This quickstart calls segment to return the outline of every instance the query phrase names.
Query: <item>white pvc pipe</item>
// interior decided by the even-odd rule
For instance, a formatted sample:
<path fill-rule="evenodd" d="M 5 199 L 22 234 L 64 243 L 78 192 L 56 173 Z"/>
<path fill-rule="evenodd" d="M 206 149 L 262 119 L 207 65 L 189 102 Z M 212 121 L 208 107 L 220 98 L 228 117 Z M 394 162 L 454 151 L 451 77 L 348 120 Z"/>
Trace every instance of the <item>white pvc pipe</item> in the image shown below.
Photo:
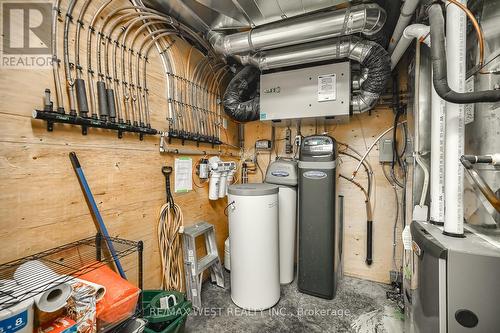
<path fill-rule="evenodd" d="M 464 171 L 460 162 L 460 158 L 464 152 L 464 105 L 446 102 L 446 111 L 445 154 L 445 210 L 444 233 L 451 235 L 459 236 L 463 235 L 463 202 L 464 180 Z M 446 49 L 448 69 L 448 83 L 451 89 L 460 92 L 465 92 L 465 77 L 466 37 L 466 14 L 455 5 L 451 4 L 446 7 Z M 457 0 L 466 6 L 467 0 Z"/>
<path fill-rule="evenodd" d="M 391 55 L 402 36 L 405 29 L 409 24 L 414 13 L 419 4 L 420 0 L 406 0 L 402 6 L 400 15 L 392 36 L 389 43 L 388 50 Z"/>
<path fill-rule="evenodd" d="M 445 101 L 440 98 L 436 92 L 432 83 L 431 108 L 431 170 L 430 193 L 430 220 L 435 223 L 440 224 L 444 223 L 444 154 L 444 150 L 445 140 L 444 136 L 445 126 L 445 113 L 446 105 Z"/>
<path fill-rule="evenodd" d="M 430 31 L 430 27 L 422 24 L 412 24 L 405 28 L 402 36 L 394 50 L 391 56 L 391 70 L 393 70 L 397 64 L 412 42 L 414 38 L 422 39 L 422 43 L 423 42 L 430 47 L 430 37 L 429 33 Z"/>

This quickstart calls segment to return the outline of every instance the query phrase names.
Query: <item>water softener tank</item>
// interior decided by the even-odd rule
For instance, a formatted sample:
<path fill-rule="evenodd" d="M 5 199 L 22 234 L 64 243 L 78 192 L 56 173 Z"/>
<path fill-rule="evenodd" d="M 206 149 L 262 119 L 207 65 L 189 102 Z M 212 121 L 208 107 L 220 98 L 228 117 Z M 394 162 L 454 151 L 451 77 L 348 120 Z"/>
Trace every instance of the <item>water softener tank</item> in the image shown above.
<path fill-rule="evenodd" d="M 236 305 L 244 309 L 257 311 L 266 309 L 275 305 L 280 299 L 278 228 L 278 186 L 269 184 L 239 184 L 229 186 L 229 205 L 228 209 L 230 250 L 231 287 L 231 298 Z"/>
<path fill-rule="evenodd" d="M 265 180 L 266 183 L 275 184 L 279 186 L 279 249 L 280 271 L 280 284 L 290 284 L 294 279 L 295 249 L 296 233 L 297 189 L 297 162 L 289 160 L 279 159 L 269 165 Z"/>
<path fill-rule="evenodd" d="M 300 150 L 300 157 L 298 165 L 299 173 L 299 211 L 298 234 L 298 288 L 300 292 L 328 299 L 334 298 L 338 281 L 340 256 L 340 243 L 339 226 L 336 189 L 337 185 L 337 156 L 335 140 L 328 136 L 310 136 L 303 139 Z"/>

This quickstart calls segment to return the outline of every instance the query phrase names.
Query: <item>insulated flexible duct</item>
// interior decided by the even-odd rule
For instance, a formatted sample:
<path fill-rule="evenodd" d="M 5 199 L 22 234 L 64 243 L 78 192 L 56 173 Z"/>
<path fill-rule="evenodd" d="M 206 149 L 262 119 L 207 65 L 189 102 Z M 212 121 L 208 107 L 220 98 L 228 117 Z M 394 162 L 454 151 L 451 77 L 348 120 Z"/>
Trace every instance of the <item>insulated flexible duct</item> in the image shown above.
<path fill-rule="evenodd" d="M 257 94 L 257 87 L 260 76 L 260 71 L 255 66 L 247 65 L 241 70 L 236 75 L 230 82 L 227 88 L 223 98 L 224 111 L 233 119 L 240 122 L 254 121 L 259 119 L 259 106 L 260 100 L 259 96 L 251 96 Z"/>
<path fill-rule="evenodd" d="M 237 57 L 242 64 L 251 64 L 262 70 L 284 67 L 315 62 L 347 58 L 359 62 L 363 68 L 366 68 L 367 72 L 366 80 L 362 83 L 360 91 L 354 94 L 351 101 L 352 111 L 358 113 L 368 111 L 373 107 L 384 90 L 387 82 L 391 74 L 390 61 L 389 55 L 383 47 L 376 43 L 353 36 L 349 36 L 292 46 L 268 51 L 264 51 L 254 55 Z"/>
<path fill-rule="evenodd" d="M 431 41 L 431 57 L 433 69 L 433 81 L 435 89 L 439 96 L 447 102 L 459 104 L 465 104 L 485 102 L 496 102 L 500 101 L 500 90 L 492 90 L 484 91 L 459 93 L 451 89 L 448 84 L 448 78 L 446 57 L 444 20 L 442 10 L 440 4 L 433 4 L 429 9 L 429 14 Z"/>

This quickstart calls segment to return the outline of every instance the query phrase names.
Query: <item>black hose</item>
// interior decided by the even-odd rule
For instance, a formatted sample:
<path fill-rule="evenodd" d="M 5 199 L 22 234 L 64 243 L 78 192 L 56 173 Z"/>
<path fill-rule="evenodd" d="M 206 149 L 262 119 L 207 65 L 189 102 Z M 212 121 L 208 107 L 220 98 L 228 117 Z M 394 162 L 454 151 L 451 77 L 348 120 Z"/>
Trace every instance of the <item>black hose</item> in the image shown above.
<path fill-rule="evenodd" d="M 339 177 L 346 180 L 350 182 L 361 190 L 365 196 L 365 203 L 367 218 L 367 249 L 365 261 L 367 265 L 371 265 L 373 261 L 373 214 L 371 206 L 371 203 L 369 198 L 368 193 L 362 185 L 355 181 L 347 177 L 342 174 L 339 174 Z"/>
<path fill-rule="evenodd" d="M 228 116 L 239 122 L 246 122 L 259 120 L 260 115 L 259 108 L 260 100 L 257 88 L 259 84 L 260 74 L 260 70 L 255 67 L 248 65 L 238 72 L 230 82 L 225 92 L 223 99 L 224 110 Z"/>
<path fill-rule="evenodd" d="M 440 5 L 436 3 L 430 6 L 429 11 L 430 32 L 431 40 L 431 55 L 433 74 L 433 81 L 436 93 L 445 101 L 458 104 L 463 104 L 487 102 L 496 102 L 500 101 L 500 90 L 492 90 L 460 93 L 453 90 L 449 87 L 447 79 L 447 69 L 445 41 L 445 33 L 443 13 Z"/>

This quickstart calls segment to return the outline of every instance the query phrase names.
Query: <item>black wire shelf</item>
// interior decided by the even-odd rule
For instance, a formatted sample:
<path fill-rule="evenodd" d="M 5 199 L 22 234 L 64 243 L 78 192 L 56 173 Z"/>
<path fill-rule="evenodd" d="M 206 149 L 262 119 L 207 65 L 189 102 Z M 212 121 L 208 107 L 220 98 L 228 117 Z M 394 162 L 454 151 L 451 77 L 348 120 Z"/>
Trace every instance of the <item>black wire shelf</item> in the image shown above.
<path fill-rule="evenodd" d="M 113 267 L 114 261 L 128 256 L 134 253 L 138 253 L 139 261 L 138 273 L 139 277 L 139 288 L 142 289 L 142 257 L 143 245 L 142 241 L 133 241 L 112 237 L 105 237 L 98 233 L 96 236 L 73 242 L 35 254 L 2 264 L 0 266 L 0 280 L 14 280 L 14 274 L 18 267 L 31 261 L 39 261 L 60 277 L 55 280 L 50 278 L 53 273 L 42 272 L 29 277 L 29 282 L 24 284 L 27 286 L 24 291 L 18 291 L 13 294 L 0 289 L 0 299 L 2 299 L 0 306 L 0 311 L 9 308 L 43 293 L 53 287 L 66 283 L 71 282 L 76 278 L 106 265 Z M 108 251 L 107 245 L 109 241 L 113 244 L 116 254 L 114 259 Z"/>

